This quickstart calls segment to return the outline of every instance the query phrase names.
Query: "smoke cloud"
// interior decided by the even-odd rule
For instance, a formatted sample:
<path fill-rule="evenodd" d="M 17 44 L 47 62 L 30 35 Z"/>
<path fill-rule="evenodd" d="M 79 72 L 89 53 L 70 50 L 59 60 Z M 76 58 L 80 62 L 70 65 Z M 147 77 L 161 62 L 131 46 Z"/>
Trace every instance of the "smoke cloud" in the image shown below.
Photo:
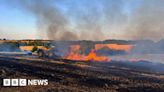
<path fill-rule="evenodd" d="M 164 21 L 164 6 L 162 5 L 164 2 L 163 0 L 142 0 L 141 4 L 131 12 L 131 14 L 129 18 L 129 23 L 125 33 L 127 34 L 124 34 L 131 37 L 129 38 L 136 39 L 146 39 L 159 40 L 163 38 L 164 38 L 164 33 L 163 29 L 164 31 L 164 25 L 163 27 Z"/>
<path fill-rule="evenodd" d="M 79 2 L 78 0 L 59 0 L 61 1 L 55 0 L 15 0 L 11 1 L 6 2 L 26 13 L 32 14 L 36 19 L 36 21 L 38 28 L 38 32 L 41 33 L 46 33 L 47 37 L 52 40 L 100 40 L 117 38 L 120 39 L 149 39 L 158 40 L 164 38 L 164 25 L 163 27 L 164 21 L 164 6 L 162 5 L 164 2 L 163 0 L 141 0 L 133 2 L 134 1 L 128 0 L 94 0 L 90 1 L 86 0 L 83 0 Z M 134 3 L 138 2 L 138 4 Z"/>
<path fill-rule="evenodd" d="M 54 39 L 55 40 L 71 40 L 76 39 L 76 35 L 74 33 L 67 31 L 70 29 L 66 27 L 69 26 L 68 22 L 64 15 L 58 10 L 60 9 L 57 9 L 55 5 L 52 4 L 52 0 L 22 0 L 24 1 L 20 0 L 16 0 L 16 2 L 11 2 L 14 3 L 17 7 L 18 5 L 19 9 L 24 10 L 24 11 L 29 13 L 33 15 L 34 15 L 35 19 L 36 17 L 39 32 L 46 31 L 47 35 L 48 38 L 52 40 Z"/>

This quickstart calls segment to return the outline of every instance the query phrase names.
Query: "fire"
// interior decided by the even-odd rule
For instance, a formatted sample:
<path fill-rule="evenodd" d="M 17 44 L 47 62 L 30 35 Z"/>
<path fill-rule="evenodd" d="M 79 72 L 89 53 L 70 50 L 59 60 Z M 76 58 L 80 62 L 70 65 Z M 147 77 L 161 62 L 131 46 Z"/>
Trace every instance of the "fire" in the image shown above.
<path fill-rule="evenodd" d="M 90 53 L 89 53 L 87 57 L 86 55 L 86 60 L 87 60 L 90 61 L 88 60 L 99 61 L 109 61 L 111 60 L 107 57 L 103 56 L 97 56 L 94 50 L 92 49 Z"/>
<path fill-rule="evenodd" d="M 80 54 L 80 45 L 74 45 L 70 46 L 70 48 L 69 53 L 63 58 L 66 59 L 74 60 L 89 61 L 109 61 L 111 60 L 107 57 L 103 56 L 97 56 L 94 49 L 92 49 L 88 55 Z"/>
<path fill-rule="evenodd" d="M 96 50 L 98 50 L 104 47 L 108 47 L 109 49 L 118 50 L 122 50 L 128 52 L 131 50 L 132 46 L 133 45 L 125 45 L 111 44 L 96 44 L 95 47 Z"/>
<path fill-rule="evenodd" d="M 131 50 L 132 46 L 133 45 L 125 45 L 111 44 L 95 44 L 95 48 L 92 48 L 92 51 L 91 49 L 88 55 L 85 55 L 83 52 L 82 54 L 80 48 L 82 47 L 79 45 L 72 45 L 69 47 L 69 51 L 64 57 L 64 59 L 76 60 L 87 61 L 110 61 L 111 59 L 105 56 L 98 56 L 95 52 L 100 49 L 104 47 L 108 47 L 109 49 L 118 50 L 122 50 L 128 52 Z"/>

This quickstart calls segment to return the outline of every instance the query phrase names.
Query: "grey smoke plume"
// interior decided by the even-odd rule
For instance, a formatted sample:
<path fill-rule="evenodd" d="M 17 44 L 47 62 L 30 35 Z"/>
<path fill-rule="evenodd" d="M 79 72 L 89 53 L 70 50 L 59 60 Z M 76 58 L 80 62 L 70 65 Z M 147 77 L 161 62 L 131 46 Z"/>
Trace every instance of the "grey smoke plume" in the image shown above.
<path fill-rule="evenodd" d="M 121 39 L 149 39 L 158 40 L 164 38 L 164 25 L 163 27 L 164 21 L 164 7 L 163 5 L 164 1 L 162 0 L 141 0 L 133 2 L 132 0 L 81 0 L 79 4 L 79 0 L 14 0 L 10 1 L 6 0 L 19 9 L 26 13 L 32 14 L 36 18 L 38 29 L 40 33 L 46 33 L 48 38 L 54 40 L 101 40 L 114 38 Z M 125 9 L 128 5 L 130 9 Z M 136 2 L 139 2 L 137 6 L 137 4 L 135 5 Z"/>
<path fill-rule="evenodd" d="M 164 38 L 164 30 L 163 32 L 164 28 L 164 16 L 163 18 L 164 14 L 164 5 L 163 7 L 164 0 L 142 0 L 141 5 L 140 5 L 132 11 L 130 16 L 129 19 L 130 19 L 129 22 L 128 26 L 125 33 L 127 33 L 124 35 L 130 36 L 131 39 L 146 39 L 159 40 L 163 38 Z"/>
<path fill-rule="evenodd" d="M 112 23 L 118 24 L 117 23 L 123 18 L 119 18 L 121 13 L 122 0 L 117 1 L 113 1 L 103 0 L 102 1 L 96 0 L 92 1 L 95 3 L 91 3 L 91 1 L 87 1 L 83 0 L 81 5 L 74 4 L 70 5 L 70 7 L 66 5 L 65 7 L 68 8 L 66 12 L 66 13 L 61 12 L 61 11 L 57 6 L 56 2 L 64 3 L 65 2 L 79 2 L 75 0 L 69 0 L 71 1 L 65 0 L 60 1 L 54 0 L 14 0 L 10 3 L 13 5 L 27 13 L 27 12 L 35 16 L 37 23 L 39 32 L 43 33 L 46 32 L 49 39 L 56 40 L 84 40 L 82 39 L 89 40 L 102 40 L 108 38 L 108 36 L 105 36 L 103 31 L 106 27 L 104 26 L 109 26 L 109 30 L 112 25 L 114 25 Z M 114 13 L 113 10 L 117 10 Z M 111 9 L 108 11 L 109 7 Z M 72 22 L 71 20 L 73 20 L 73 24 Z"/>
<path fill-rule="evenodd" d="M 12 2 L 12 5 L 14 5 L 21 10 L 22 10 L 31 14 L 36 18 L 38 29 L 40 33 L 45 33 L 42 31 L 46 31 L 47 35 L 48 38 L 52 40 L 72 40 L 77 39 L 76 35 L 68 30 L 71 30 L 68 28 L 69 24 L 66 18 L 59 10 L 56 6 L 52 4 L 53 2 L 53 0 L 14 0 L 14 2 Z"/>
<path fill-rule="evenodd" d="M 86 2 L 88 3 L 82 3 L 82 7 L 78 6 L 77 7 L 75 11 L 80 13 L 79 14 L 74 16 L 74 17 L 76 21 L 76 25 L 75 30 L 80 30 L 80 38 L 82 39 L 86 39 L 87 36 L 87 39 L 98 40 L 102 40 L 110 38 L 110 34 L 109 37 L 107 34 L 116 30 L 111 30 L 111 28 L 117 25 L 119 25 L 123 22 L 122 18 L 123 19 L 126 17 L 122 12 L 123 1 L 121 0 L 117 1 L 111 0 L 104 0 L 100 1 L 98 0 L 94 0 L 94 3 Z"/>

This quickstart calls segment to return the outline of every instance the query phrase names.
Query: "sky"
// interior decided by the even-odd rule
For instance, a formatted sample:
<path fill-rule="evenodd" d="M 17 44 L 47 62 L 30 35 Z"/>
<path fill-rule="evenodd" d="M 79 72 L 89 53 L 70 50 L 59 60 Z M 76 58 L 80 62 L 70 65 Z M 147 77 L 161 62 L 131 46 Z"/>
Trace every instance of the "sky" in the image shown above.
<path fill-rule="evenodd" d="M 143 30 L 143 27 L 141 27 L 140 23 L 141 22 L 135 19 L 141 19 L 148 16 L 144 12 L 149 10 L 148 14 L 153 17 L 149 17 L 152 19 L 159 15 L 153 15 L 153 12 L 159 11 L 163 13 L 162 8 L 164 7 L 159 7 L 154 10 L 150 8 L 157 7 L 158 3 L 153 4 L 155 0 L 118 0 L 44 0 L 40 0 L 46 2 L 46 4 L 42 4 L 43 6 L 39 7 L 37 13 L 41 13 L 40 15 L 36 14 L 33 10 L 26 8 L 33 5 L 37 6 L 37 3 L 34 1 L 40 1 L 38 0 L 28 0 L 33 1 L 29 3 L 27 0 L 21 0 L 28 4 L 20 5 L 19 0 L 0 0 L 0 38 L 15 39 L 59 39 L 57 40 L 68 39 L 63 37 L 66 33 L 71 32 L 69 36 L 73 36 L 73 37 L 69 39 L 83 39 L 87 38 L 81 36 L 87 35 L 89 40 L 93 40 L 116 39 L 148 39 L 150 38 L 159 40 L 164 37 L 160 34 L 162 28 L 157 30 L 157 35 L 152 35 L 155 31 L 145 32 L 144 36 L 140 35 L 143 31 L 141 32 L 137 30 Z M 47 24 L 57 23 L 41 16 L 45 13 L 41 9 L 47 8 L 47 9 L 52 8 L 49 6 L 58 7 L 54 9 L 55 13 L 50 15 L 55 15 L 56 12 L 60 13 L 56 16 L 61 16 L 66 20 L 61 20 L 63 21 L 69 22 L 64 24 L 59 20 L 55 19 L 55 16 L 53 20 L 61 22 L 61 26 L 54 30 L 58 30 L 62 26 L 64 26 L 64 30 L 62 27 L 63 32 L 59 31 L 54 31 L 45 29 L 51 25 Z M 143 24 L 146 25 L 150 22 L 149 19 L 145 19 Z M 59 33 L 63 35 L 59 37 L 55 37 Z M 156 24 L 162 24 L 157 20 Z M 144 30 L 149 30 L 149 28 L 144 28 Z M 159 33 L 161 37 L 159 39 L 158 35 Z M 42 21 L 38 25 L 38 21 Z M 132 28 L 136 28 L 134 32 Z M 48 5 L 48 8 L 43 5 Z M 143 13 L 144 15 L 138 13 L 140 12 Z M 38 26 L 42 26 L 39 29 Z M 52 34 L 56 32 L 53 36 Z M 130 28 L 132 31 L 129 31 Z M 163 0 L 159 0 L 159 2 Z M 161 6 L 163 4 L 159 4 Z M 141 10 L 145 10 L 145 11 L 141 11 Z M 99 34 L 100 36 L 96 35 Z M 16 5 L 15 2 L 13 2 L 16 1 Z M 158 25 L 156 26 L 162 26 Z"/>
<path fill-rule="evenodd" d="M 19 10 L 15 8 L 10 7 L 6 4 L 4 4 L 6 3 L 2 1 L 4 0 L 0 0 L 0 29 L 1 35 L 0 33 L 0 38 L 13 39 L 25 39 L 27 38 L 31 39 L 38 38 L 37 33 L 36 35 L 36 31 L 35 18 L 32 16 L 25 14 Z"/>

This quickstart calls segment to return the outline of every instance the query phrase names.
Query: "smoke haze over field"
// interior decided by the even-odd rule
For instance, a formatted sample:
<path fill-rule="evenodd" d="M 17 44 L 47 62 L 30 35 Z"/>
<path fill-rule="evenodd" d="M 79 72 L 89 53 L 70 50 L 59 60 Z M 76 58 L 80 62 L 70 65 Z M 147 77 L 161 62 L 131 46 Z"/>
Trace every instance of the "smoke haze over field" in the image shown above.
<path fill-rule="evenodd" d="M 128 31 L 129 35 L 133 36 L 133 39 L 160 39 L 164 38 L 164 30 L 163 32 L 164 28 L 164 17 L 163 19 L 164 13 L 164 6 L 162 5 L 164 2 L 163 0 L 143 0 L 141 5 L 136 9 L 133 11 L 132 12 L 132 16 L 130 18 L 130 23 L 127 28 L 127 33 Z"/>
<path fill-rule="evenodd" d="M 37 28 L 39 33 L 38 34 L 46 33 L 47 39 L 58 40 L 93 40 L 116 39 L 146 39 L 159 40 L 164 38 L 164 25 L 163 27 L 164 21 L 164 7 L 163 5 L 164 1 L 162 0 L 106 0 L 81 0 L 79 3 L 79 0 L 15 0 L 9 1 L 11 0 L 5 0 L 6 4 L 19 10 L 26 14 L 34 16 L 36 19 Z"/>

